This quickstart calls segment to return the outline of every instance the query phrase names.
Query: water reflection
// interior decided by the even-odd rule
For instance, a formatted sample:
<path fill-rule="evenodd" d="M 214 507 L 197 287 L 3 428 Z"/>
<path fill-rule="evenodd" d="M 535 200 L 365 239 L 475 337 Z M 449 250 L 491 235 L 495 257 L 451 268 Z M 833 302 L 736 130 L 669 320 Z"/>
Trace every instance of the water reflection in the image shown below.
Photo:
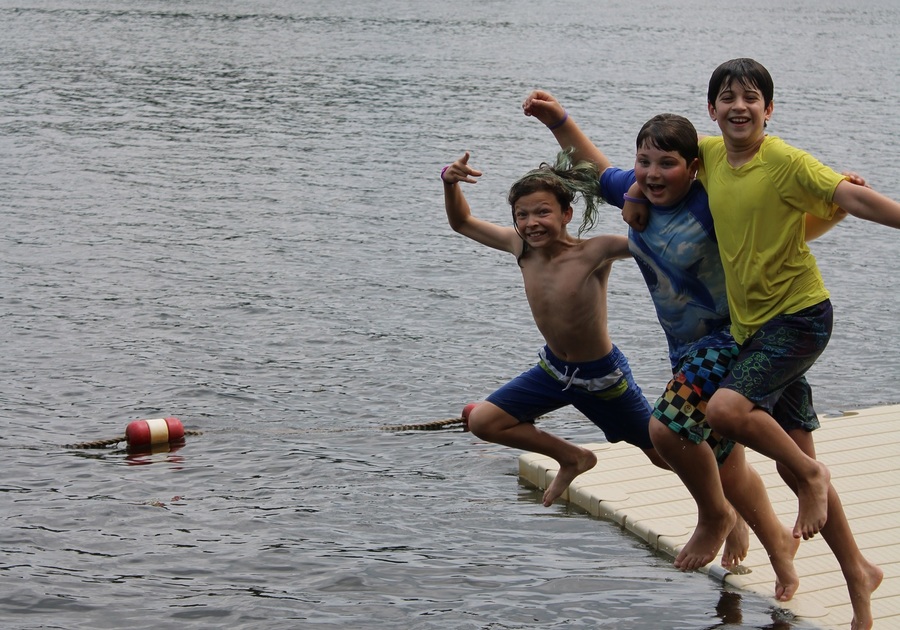
<path fill-rule="evenodd" d="M 175 454 L 185 446 L 185 440 L 183 439 L 176 442 L 165 443 L 152 445 L 134 446 L 129 446 L 126 450 L 125 462 L 130 466 L 148 465 L 154 463 L 163 463 L 176 464 L 175 468 L 180 468 L 185 462 L 185 457 Z"/>

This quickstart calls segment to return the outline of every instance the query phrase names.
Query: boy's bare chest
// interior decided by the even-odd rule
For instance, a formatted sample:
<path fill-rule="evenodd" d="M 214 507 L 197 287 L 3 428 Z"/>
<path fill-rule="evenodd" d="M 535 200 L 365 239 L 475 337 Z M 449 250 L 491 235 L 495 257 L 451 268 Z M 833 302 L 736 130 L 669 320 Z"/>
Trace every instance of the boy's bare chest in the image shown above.
<path fill-rule="evenodd" d="M 595 285 L 599 286 L 599 281 L 590 267 L 573 264 L 550 264 L 548 265 L 525 267 L 522 271 L 526 294 L 532 307 L 545 311 L 568 309 L 580 301 L 593 299 L 592 290 Z"/>

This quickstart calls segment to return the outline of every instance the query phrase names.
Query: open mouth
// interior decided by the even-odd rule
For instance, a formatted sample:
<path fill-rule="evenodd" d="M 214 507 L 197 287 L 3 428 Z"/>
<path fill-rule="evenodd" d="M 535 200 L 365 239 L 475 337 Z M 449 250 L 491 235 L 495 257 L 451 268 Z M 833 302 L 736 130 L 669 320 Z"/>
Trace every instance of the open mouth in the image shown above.
<path fill-rule="evenodd" d="M 649 184 L 649 182 L 646 186 L 647 192 L 649 195 L 656 196 L 662 195 L 665 191 L 665 186 L 661 184 Z"/>

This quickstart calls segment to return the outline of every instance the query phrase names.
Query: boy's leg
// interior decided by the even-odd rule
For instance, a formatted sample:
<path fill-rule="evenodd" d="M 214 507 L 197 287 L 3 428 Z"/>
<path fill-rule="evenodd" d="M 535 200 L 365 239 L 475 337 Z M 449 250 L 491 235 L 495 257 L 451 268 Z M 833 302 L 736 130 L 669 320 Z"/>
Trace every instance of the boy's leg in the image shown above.
<path fill-rule="evenodd" d="M 772 507 L 764 484 L 758 473 L 746 460 L 744 446 L 737 444 L 719 469 L 724 494 L 741 516 L 742 515 L 753 530 L 766 550 L 776 576 L 775 597 L 778 601 L 788 601 L 793 597 L 799 585 L 799 578 L 792 562 L 801 542 L 793 536 L 791 530 L 781 523 Z"/>
<path fill-rule="evenodd" d="M 715 457 L 706 443 L 696 444 L 654 418 L 650 424 L 650 435 L 656 449 L 682 481 L 696 502 L 698 510 L 698 522 L 692 536 L 677 555 L 673 566 L 684 571 L 697 570 L 713 561 L 735 523 L 736 517 L 723 492 Z"/>
<path fill-rule="evenodd" d="M 476 405 L 469 414 L 468 423 L 470 431 L 479 438 L 513 448 L 538 453 L 553 458 L 559 465 L 559 471 L 544 493 L 542 503 L 549 507 L 566 489 L 574 478 L 592 468 L 597 460 L 593 452 L 536 427 L 534 423 L 535 418 L 570 404 L 570 395 L 559 382 L 550 376 L 539 364 L 524 372 L 488 396 L 487 400 Z"/>
<path fill-rule="evenodd" d="M 707 420 L 714 430 L 767 456 L 789 470 L 796 480 L 799 503 L 798 517 L 793 530 L 794 537 L 808 539 L 819 531 L 827 519 L 827 504 L 830 475 L 826 467 L 803 452 L 770 413 L 785 388 L 798 379 L 812 366 L 827 344 L 831 331 L 832 316 L 830 303 L 826 301 L 794 314 L 775 317 L 767 323 L 742 347 L 737 360 L 718 391 L 711 397 L 707 410 Z"/>
<path fill-rule="evenodd" d="M 743 520 L 739 521 L 724 494 L 719 476 L 718 463 L 711 444 L 718 445 L 705 421 L 706 402 L 727 372 L 737 353 L 736 347 L 717 348 L 713 347 L 699 349 L 683 357 L 667 387 L 655 404 L 649 430 L 654 446 L 683 482 L 697 504 L 698 522 L 692 536 L 676 557 L 675 566 L 682 570 L 694 570 L 711 562 L 722 546 L 726 543 L 726 553 L 723 557 L 723 566 L 738 562 L 745 557 L 748 544 Z M 736 528 L 738 541 L 734 541 L 731 534 Z M 730 449 L 732 443 L 723 443 L 721 448 Z M 740 540 L 743 531 L 744 541 Z"/>
<path fill-rule="evenodd" d="M 794 537 L 809 539 L 821 530 L 827 518 L 827 501 L 830 473 L 824 465 L 806 455 L 786 433 L 770 414 L 739 393 L 729 389 L 721 389 L 711 398 L 708 408 L 709 423 L 716 431 L 774 460 L 781 466 L 786 467 L 798 481 L 797 490 L 800 506 L 793 532 Z"/>
<path fill-rule="evenodd" d="M 776 575 L 776 597 L 784 602 L 794 595 L 799 581 L 793 566 L 793 558 L 799 544 L 778 520 L 771 506 L 761 478 L 746 461 L 743 447 L 712 433 L 706 420 L 707 402 L 731 368 L 739 350 L 735 347 L 697 349 L 683 358 L 662 396 L 656 402 L 650 429 L 653 442 L 683 480 L 698 505 L 698 526 L 688 544 L 683 548 L 675 565 L 693 566 L 710 561 L 709 547 L 721 545 L 723 521 L 735 507 L 739 516 L 734 530 L 726 536 L 722 565 L 728 568 L 737 564 L 746 556 L 747 542 L 734 541 L 736 531 L 745 533 L 748 522 L 768 550 Z"/>
<path fill-rule="evenodd" d="M 560 467 L 555 477 L 544 493 L 542 501 L 543 505 L 549 507 L 566 489 L 577 476 L 593 468 L 597 461 L 595 454 L 591 451 L 552 434 L 538 429 L 533 422 L 521 422 L 495 405 L 489 402 L 481 402 L 471 411 L 469 417 L 469 428 L 472 433 L 483 440 L 522 450 L 538 453 L 552 458 L 557 461 Z"/>
<path fill-rule="evenodd" d="M 873 627 L 874 621 L 871 609 L 871 596 L 881 583 L 883 578 L 883 570 L 865 558 L 855 541 L 840 499 L 833 485 L 829 484 L 828 509 L 827 521 L 821 531 L 823 538 L 829 546 L 838 562 L 846 581 L 854 614 L 851 626 L 852 630 L 867 630 Z M 794 429 L 789 432 L 791 437 L 806 454 L 815 459 L 816 454 L 812 432 L 801 429 Z M 796 480 L 788 470 L 779 465 L 778 470 L 785 482 L 796 492 L 797 486 Z"/>
<path fill-rule="evenodd" d="M 656 449 L 657 448 L 650 448 L 648 449 L 642 449 L 642 451 L 648 458 L 653 465 L 664 470 L 672 470 L 671 466 L 670 466 Z"/>
<path fill-rule="evenodd" d="M 683 570 L 695 569 L 706 565 L 712 560 L 728 534 L 727 525 L 736 521 L 731 505 L 754 531 L 766 550 L 776 575 L 775 596 L 779 601 L 788 601 L 794 596 L 800 581 L 792 562 L 801 541 L 793 538 L 790 530 L 780 523 L 772 507 L 762 480 L 756 471 L 746 461 L 743 446 L 736 445 L 720 469 L 708 443 L 696 444 L 671 430 L 660 422 L 652 421 L 650 430 L 654 443 L 688 488 L 698 505 L 698 524 L 692 537 L 676 558 L 675 566 Z"/>

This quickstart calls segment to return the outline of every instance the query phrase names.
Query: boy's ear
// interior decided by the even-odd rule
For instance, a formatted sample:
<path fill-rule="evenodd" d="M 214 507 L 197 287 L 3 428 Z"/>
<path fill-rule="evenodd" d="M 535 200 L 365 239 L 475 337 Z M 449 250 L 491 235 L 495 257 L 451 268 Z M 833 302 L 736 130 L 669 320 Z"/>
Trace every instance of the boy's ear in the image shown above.
<path fill-rule="evenodd" d="M 765 121 L 768 122 L 773 112 L 774 106 L 774 100 L 771 100 L 766 108 L 765 115 Z"/>
<path fill-rule="evenodd" d="M 711 120 L 716 121 L 716 112 L 714 104 L 708 103 L 708 113 L 711 119 Z"/>
<path fill-rule="evenodd" d="M 700 162 L 700 158 L 694 158 L 688 166 L 688 171 L 692 179 L 696 178 L 697 174 L 699 170 Z"/>

